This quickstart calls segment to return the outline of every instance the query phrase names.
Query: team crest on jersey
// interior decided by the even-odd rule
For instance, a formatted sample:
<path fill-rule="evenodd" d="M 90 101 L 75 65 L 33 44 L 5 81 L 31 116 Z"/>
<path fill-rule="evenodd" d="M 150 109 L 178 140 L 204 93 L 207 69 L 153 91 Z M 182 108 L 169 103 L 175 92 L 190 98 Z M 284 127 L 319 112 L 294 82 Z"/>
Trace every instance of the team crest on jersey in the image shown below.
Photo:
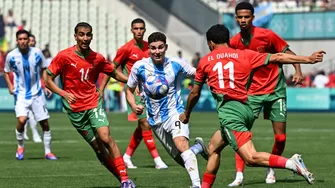
<path fill-rule="evenodd" d="M 263 46 L 259 46 L 261 47 L 257 47 L 257 51 L 261 53 L 262 53 L 266 52 L 266 48 Z"/>

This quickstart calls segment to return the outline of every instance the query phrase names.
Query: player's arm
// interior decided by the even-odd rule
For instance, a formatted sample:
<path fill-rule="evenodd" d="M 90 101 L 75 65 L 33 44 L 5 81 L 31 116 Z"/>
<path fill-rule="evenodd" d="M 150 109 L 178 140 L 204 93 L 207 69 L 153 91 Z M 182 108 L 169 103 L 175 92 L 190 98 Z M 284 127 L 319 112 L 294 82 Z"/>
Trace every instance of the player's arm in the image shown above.
<path fill-rule="evenodd" d="M 135 98 L 134 93 L 138 84 L 138 80 L 136 64 L 132 67 L 132 68 L 127 84 L 126 95 L 126 99 L 129 104 L 134 112 L 137 114 L 142 114 L 144 109 L 145 108 L 141 105 L 137 105 L 136 102 Z"/>
<path fill-rule="evenodd" d="M 295 74 L 293 76 L 292 81 L 296 84 L 294 85 L 298 84 L 302 84 L 303 79 L 303 75 L 302 73 L 300 64 L 294 63 L 296 64 L 292 64 L 295 69 Z M 288 47 L 286 51 L 285 52 L 285 53 L 293 55 L 297 55 L 289 48 Z"/>
<path fill-rule="evenodd" d="M 180 115 L 180 121 L 182 121 L 184 123 L 188 123 L 191 113 L 194 107 L 197 103 L 200 97 L 201 93 L 202 85 L 204 84 L 196 82 L 195 83 L 188 97 L 187 102 L 184 113 Z"/>
<path fill-rule="evenodd" d="M 108 80 L 104 80 L 107 81 L 107 83 L 103 83 L 104 85 L 104 89 L 109 80 L 111 76 L 112 77 L 116 80 L 124 83 L 127 83 L 128 79 L 128 77 L 124 75 L 124 74 L 119 71 L 118 71 L 115 69 L 116 70 L 111 73 L 106 76 L 108 76 Z"/>
<path fill-rule="evenodd" d="M 313 64 L 324 61 L 323 60 L 323 56 L 326 52 L 322 50 L 315 52 L 311 55 L 309 56 L 298 56 L 285 53 L 281 53 L 273 54 L 270 55 L 269 60 L 270 63 L 289 64 L 293 64 L 298 62 L 300 64 Z"/>
<path fill-rule="evenodd" d="M 205 59 L 208 57 L 205 57 L 200 60 L 197 70 L 196 68 L 196 73 L 193 87 L 188 97 L 187 102 L 184 113 L 180 115 L 180 121 L 184 123 L 188 123 L 191 113 L 194 107 L 198 101 L 200 97 L 202 87 L 205 82 L 207 78 L 205 71 L 204 72 L 206 65 L 207 67 L 208 63 Z"/>
<path fill-rule="evenodd" d="M 4 74 L 3 75 L 5 80 L 8 87 L 9 92 L 12 96 L 14 93 L 14 87 L 10 80 L 9 73 L 10 72 L 4 72 Z"/>
<path fill-rule="evenodd" d="M 125 61 L 127 57 L 127 51 L 126 49 L 121 47 L 117 52 L 115 57 L 113 61 L 114 66 L 116 70 L 117 72 L 118 70 L 118 74 L 123 74 L 121 75 L 126 76 L 122 73 L 123 72 L 119 70 L 119 65 L 120 67 L 121 63 Z M 100 83 L 99 90 L 102 92 L 100 93 L 104 93 L 104 90 L 107 85 L 109 82 L 111 76 L 107 75 L 105 75 L 102 80 L 101 85 Z"/>
<path fill-rule="evenodd" d="M 179 63 L 181 66 L 181 70 L 183 73 L 185 75 L 189 77 L 193 77 L 195 76 L 196 68 L 195 68 L 188 63 L 184 61 L 182 61 Z"/>
<path fill-rule="evenodd" d="M 10 61 L 10 57 L 7 55 L 5 62 L 4 73 L 3 75 L 5 80 L 8 87 L 9 92 L 12 96 L 14 93 L 14 87 L 10 79 L 9 75 L 11 71 Z"/>
<path fill-rule="evenodd" d="M 61 55 L 57 55 L 52 61 L 51 63 L 46 70 L 47 73 L 45 81 L 46 87 L 52 91 L 52 92 L 57 94 L 64 98 L 68 103 L 75 103 L 76 99 L 76 97 L 71 93 L 69 93 L 65 91 L 58 87 L 56 83 L 54 81 L 55 78 L 62 72 L 65 65 Z M 63 78 L 66 79 L 68 78 Z"/>

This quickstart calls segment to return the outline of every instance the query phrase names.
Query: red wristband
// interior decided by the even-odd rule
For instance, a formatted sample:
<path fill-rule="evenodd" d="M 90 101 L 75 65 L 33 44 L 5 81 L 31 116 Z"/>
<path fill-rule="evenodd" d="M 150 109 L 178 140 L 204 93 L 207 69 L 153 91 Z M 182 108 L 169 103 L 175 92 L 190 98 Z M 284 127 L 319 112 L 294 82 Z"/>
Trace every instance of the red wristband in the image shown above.
<path fill-rule="evenodd" d="M 65 93 L 65 91 L 64 90 L 60 90 L 62 91 L 58 94 L 62 97 L 64 97 Z"/>

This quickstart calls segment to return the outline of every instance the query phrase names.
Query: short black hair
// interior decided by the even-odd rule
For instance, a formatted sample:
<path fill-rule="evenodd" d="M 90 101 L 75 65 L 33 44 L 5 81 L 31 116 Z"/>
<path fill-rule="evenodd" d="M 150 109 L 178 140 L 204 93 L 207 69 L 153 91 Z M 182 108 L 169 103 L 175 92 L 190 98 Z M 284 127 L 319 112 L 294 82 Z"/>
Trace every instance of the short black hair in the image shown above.
<path fill-rule="evenodd" d="M 29 36 L 30 37 L 36 38 L 35 37 L 34 35 L 30 33 Z"/>
<path fill-rule="evenodd" d="M 237 14 L 237 11 L 240 10 L 250 10 L 253 16 L 254 14 L 254 9 L 253 5 L 248 2 L 243 1 L 243 2 L 238 3 L 236 7 L 235 8 L 235 14 Z"/>
<path fill-rule="evenodd" d="M 18 39 L 18 36 L 22 34 L 27 34 L 28 39 L 30 35 L 30 34 L 27 30 L 21 29 L 23 30 L 18 30 L 16 33 L 16 39 Z"/>
<path fill-rule="evenodd" d="M 215 43 L 216 44 L 220 44 L 229 43 L 230 35 L 229 30 L 222 24 L 215 24 L 217 25 L 213 25 L 206 33 L 206 35 L 207 41 L 211 41 Z"/>
<path fill-rule="evenodd" d="M 134 19 L 131 23 L 131 27 L 133 27 L 133 25 L 137 23 L 141 23 L 144 24 L 145 27 L 145 21 L 144 20 L 140 18 L 138 18 Z"/>
<path fill-rule="evenodd" d="M 148 42 L 149 44 L 153 42 L 155 42 L 162 41 L 165 45 L 166 43 L 166 37 L 163 33 L 159 32 L 155 32 L 151 34 L 150 34 L 148 38 Z"/>
<path fill-rule="evenodd" d="M 89 23 L 85 22 L 81 22 L 77 24 L 74 29 L 74 32 L 77 33 L 79 27 L 80 29 L 80 27 L 89 28 L 92 32 L 92 27 Z"/>

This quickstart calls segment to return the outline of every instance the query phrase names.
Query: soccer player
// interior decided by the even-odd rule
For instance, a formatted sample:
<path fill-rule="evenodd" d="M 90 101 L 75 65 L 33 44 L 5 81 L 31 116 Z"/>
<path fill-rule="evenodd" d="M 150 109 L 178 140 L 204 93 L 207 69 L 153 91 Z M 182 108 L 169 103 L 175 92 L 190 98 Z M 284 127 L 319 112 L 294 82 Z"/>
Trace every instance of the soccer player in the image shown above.
<path fill-rule="evenodd" d="M 286 137 L 286 122 L 287 118 L 286 105 L 286 80 L 284 74 L 282 64 L 271 64 L 254 70 L 251 74 L 251 81 L 248 85 L 248 102 L 253 111 L 254 115 L 257 119 L 263 107 L 264 118 L 271 120 L 274 134 L 274 144 L 272 150 L 272 154 L 278 155 L 282 155 L 285 147 Z M 248 2 L 241 2 L 235 7 L 236 20 L 240 27 L 241 32 L 235 35 L 230 41 L 230 46 L 235 49 L 248 49 L 262 53 L 277 53 L 281 52 L 296 55 L 289 48 L 289 44 L 284 40 L 271 30 L 253 26 L 252 22 L 254 18 L 254 7 Z M 236 178 L 229 186 L 238 186 L 242 184 L 243 180 L 244 163 L 240 156 L 236 153 Z M 295 75 L 293 77 L 293 81 L 297 84 L 302 82 L 303 78 L 301 71 L 300 64 L 293 64 L 296 71 Z M 276 182 L 274 169 L 268 168 L 266 172 L 266 177 L 265 182 L 271 184 Z"/>
<path fill-rule="evenodd" d="M 26 122 L 24 130 L 24 138 L 25 140 L 29 140 L 29 138 L 27 134 L 27 129 L 29 124 L 32 132 L 33 137 L 33 141 L 36 143 L 41 143 L 42 141 L 37 129 L 37 122 L 34 117 L 33 113 L 29 108 L 28 116 L 28 120 Z M 36 43 L 35 36 L 31 34 L 29 36 L 29 40 L 28 45 L 31 47 L 35 47 Z M 42 88 L 45 88 L 44 82 L 45 81 L 41 80 Z M 48 62 L 47 63 L 48 65 Z"/>
<path fill-rule="evenodd" d="M 45 159 L 50 160 L 57 160 L 56 156 L 51 151 L 51 133 L 48 121 L 49 116 L 43 91 L 41 85 L 40 77 L 46 75 L 45 71 L 47 64 L 43 55 L 39 49 L 33 47 L 29 47 L 28 43 L 29 41 L 29 32 L 25 30 L 19 30 L 16 34 L 17 47 L 7 55 L 6 59 L 4 73 L 5 71 L 4 77 L 8 87 L 10 94 L 14 95 L 15 101 L 15 111 L 17 119 L 16 136 L 18 143 L 18 148 L 16 152 L 16 157 L 19 161 L 24 159 L 24 146 L 23 142 L 24 128 L 27 118 L 30 109 L 33 113 L 34 117 L 41 125 L 43 132 L 43 138 L 45 154 Z M 14 84 L 12 84 L 8 74 L 12 71 L 14 72 Z M 51 91 L 49 89 L 45 88 L 46 95 L 51 95 Z"/>
<path fill-rule="evenodd" d="M 59 95 L 63 98 L 63 106 L 67 113 L 72 124 L 93 149 L 101 163 L 121 181 L 121 188 L 129 188 L 136 187 L 128 177 L 124 162 L 118 147 L 110 134 L 109 123 L 103 107 L 101 98 L 95 84 L 100 73 L 104 73 L 122 82 L 127 82 L 127 77 L 115 71 L 114 66 L 110 63 L 100 54 L 91 50 L 90 45 L 93 35 L 91 25 L 85 22 L 80 22 L 75 26 L 74 33 L 74 37 L 77 43 L 75 46 L 66 49 L 59 52 L 53 60 L 47 70 L 48 74 L 46 84 L 53 92 Z M 54 78 L 60 74 L 64 89 L 60 89 L 55 83 Z"/>
<path fill-rule="evenodd" d="M 201 138 L 197 138 L 194 146 L 189 147 L 189 125 L 181 123 L 179 120 L 179 116 L 184 110 L 180 94 L 181 82 L 180 77 L 181 75 L 190 76 L 194 76 L 195 72 L 195 68 L 178 58 L 167 58 L 165 55 L 168 45 L 166 43 L 166 37 L 163 33 L 155 32 L 150 35 L 148 39 L 150 57 L 136 62 L 132 68 L 127 84 L 126 97 L 133 111 L 137 114 L 142 114 L 144 110 L 144 106 L 140 104 L 136 103 L 134 92 L 139 83 L 142 90 L 149 76 L 156 76 L 168 81 L 169 90 L 167 95 L 160 99 L 154 99 L 144 92 L 144 96 L 146 105 L 148 107 L 147 112 L 148 121 L 154 132 L 157 137 L 174 160 L 182 166 L 186 168 L 192 182 L 192 187 L 196 188 L 200 188 L 200 181 L 197 162 L 196 154 L 200 153 L 206 160 L 208 156 L 208 152 Z"/>
<path fill-rule="evenodd" d="M 131 158 L 136 149 L 140 143 L 142 139 L 143 139 L 151 155 L 154 160 L 156 169 L 167 169 L 168 167 L 162 160 L 159 155 L 155 144 L 151 129 L 146 118 L 146 114 L 145 109 L 143 114 L 139 114 L 135 115 L 128 103 L 128 121 L 138 121 L 138 125 L 133 134 L 130 141 L 123 158 L 128 168 L 133 169 L 138 168 L 132 163 Z M 133 34 L 133 39 L 131 40 L 119 49 L 113 61 L 116 66 L 117 67 L 121 66 L 124 74 L 128 76 L 132 67 L 136 61 L 140 60 L 144 58 L 148 57 L 148 43 L 143 40 L 144 34 L 146 30 L 144 20 L 138 18 L 131 21 L 131 31 Z M 105 76 L 99 88 L 104 94 L 104 90 L 110 78 L 111 77 Z M 140 95 L 139 94 L 135 96 L 138 104 L 144 105 L 141 101 Z M 138 91 L 135 92 L 138 93 Z"/>
<path fill-rule="evenodd" d="M 188 122 L 192 110 L 199 98 L 202 87 L 206 80 L 217 103 L 217 111 L 221 126 L 219 130 L 212 136 L 209 146 L 209 158 L 203 179 L 202 188 L 208 188 L 213 185 L 220 162 L 220 152 L 229 144 L 239 154 L 248 166 L 260 166 L 276 168 L 286 168 L 304 177 L 309 183 L 313 183 L 313 177 L 304 164 L 301 155 L 295 154 L 290 159 L 277 155 L 264 152 L 257 152 L 251 139 L 252 136 L 250 131 L 255 118 L 254 118 L 252 110 L 247 103 L 247 92 L 246 85 L 251 71 L 263 66 L 268 66 L 274 63 L 282 64 L 299 62 L 304 63 L 314 63 L 323 61 L 323 51 L 314 52 L 311 56 L 296 56 L 284 53 L 273 54 L 265 53 L 260 53 L 249 50 L 237 50 L 229 47 L 229 30 L 223 25 L 218 24 L 211 27 L 206 34 L 208 46 L 211 51 L 209 54 L 202 58 L 196 71 L 195 84 L 190 93 L 184 113 L 180 116 L 180 120 L 184 123 Z"/>

